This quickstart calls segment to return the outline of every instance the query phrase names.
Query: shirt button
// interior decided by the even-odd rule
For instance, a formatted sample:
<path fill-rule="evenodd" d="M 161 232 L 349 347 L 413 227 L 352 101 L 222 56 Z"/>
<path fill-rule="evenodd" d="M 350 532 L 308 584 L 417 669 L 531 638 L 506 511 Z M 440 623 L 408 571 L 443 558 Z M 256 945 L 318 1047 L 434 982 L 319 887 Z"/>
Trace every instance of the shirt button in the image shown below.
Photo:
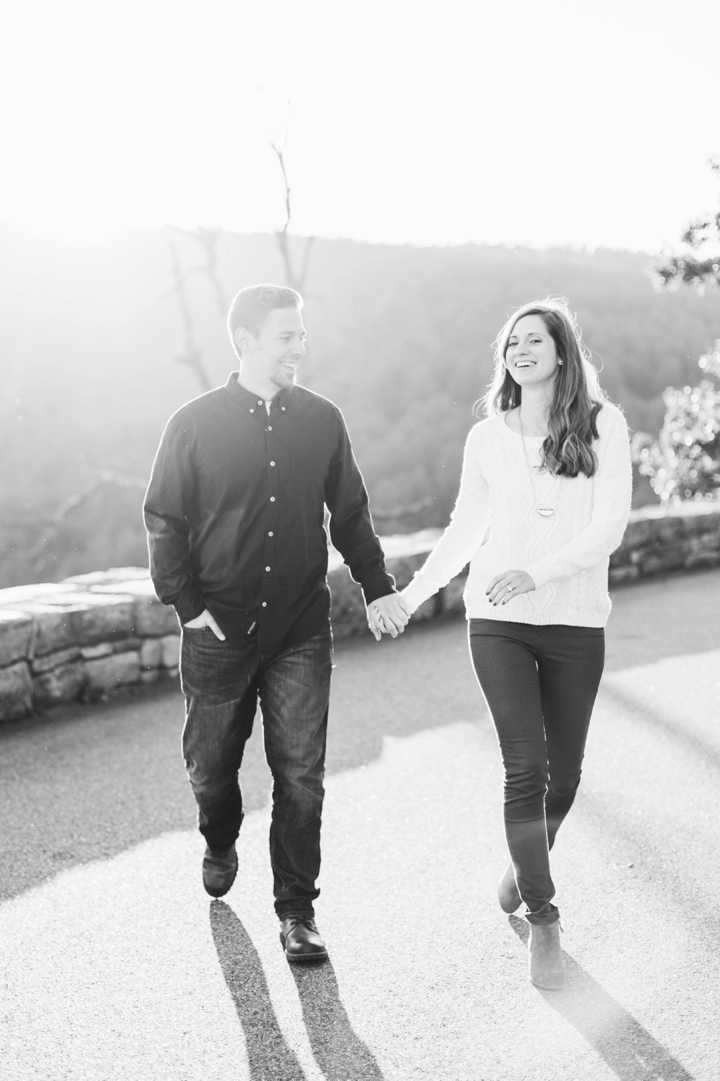
<path fill-rule="evenodd" d="M 249 411 L 251 414 L 254 413 L 254 409 L 252 407 Z"/>
<path fill-rule="evenodd" d="M 269 531 L 268 534 L 269 537 L 272 537 L 274 535 L 273 532 L 274 531 Z"/>
<path fill-rule="evenodd" d="M 271 571 L 271 567 L 270 566 L 266 566 L 265 570 L 266 572 L 270 572 Z"/>
<path fill-rule="evenodd" d="M 262 400 L 258 400 L 257 404 L 259 405 L 257 406 L 262 406 L 263 403 Z"/>
<path fill-rule="evenodd" d="M 268 426 L 267 431 L 273 431 L 272 426 Z"/>
<path fill-rule="evenodd" d="M 267 607 L 267 602 L 262 602 L 262 607 Z"/>
<path fill-rule="evenodd" d="M 270 501 L 273 502 L 275 502 L 275 497 L 270 497 Z"/>
<path fill-rule="evenodd" d="M 272 461 L 269 463 L 271 467 L 273 467 L 275 466 L 275 462 L 273 461 Z"/>
<path fill-rule="evenodd" d="M 280 408 L 282 409 L 280 410 L 285 411 L 285 407 L 284 406 Z"/>

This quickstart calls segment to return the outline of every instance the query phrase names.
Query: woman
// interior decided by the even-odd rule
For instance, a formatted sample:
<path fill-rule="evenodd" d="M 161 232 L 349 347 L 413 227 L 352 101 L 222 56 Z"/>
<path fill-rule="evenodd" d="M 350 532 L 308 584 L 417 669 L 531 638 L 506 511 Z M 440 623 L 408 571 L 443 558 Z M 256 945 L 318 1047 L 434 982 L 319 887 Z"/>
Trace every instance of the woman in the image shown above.
<path fill-rule="evenodd" d="M 511 317 L 495 340 L 496 375 L 483 402 L 487 418 L 472 429 L 466 443 L 460 490 L 450 524 L 424 565 L 401 595 L 408 615 L 471 562 L 465 593 L 472 661 L 496 728 L 505 771 L 504 817 L 511 862 L 498 888 L 502 910 L 513 913 L 524 901 L 530 927 L 529 948 L 530 980 L 539 987 L 556 990 L 565 982 L 548 852 L 577 792 L 588 727 L 604 663 L 604 628 L 610 609 L 607 583 L 609 554 L 621 543 L 631 506 L 631 468 L 627 427 L 622 413 L 604 397 L 575 319 L 564 300 L 549 299 L 525 305 Z"/>

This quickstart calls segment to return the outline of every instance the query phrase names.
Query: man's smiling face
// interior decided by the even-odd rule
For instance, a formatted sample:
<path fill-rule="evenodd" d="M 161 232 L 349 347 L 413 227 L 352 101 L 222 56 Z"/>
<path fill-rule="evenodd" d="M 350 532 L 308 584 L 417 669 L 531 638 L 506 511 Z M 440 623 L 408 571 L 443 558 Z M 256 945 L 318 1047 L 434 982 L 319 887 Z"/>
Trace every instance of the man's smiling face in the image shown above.
<path fill-rule="evenodd" d="M 294 307 L 272 309 L 255 335 L 249 333 L 241 328 L 235 333 L 235 340 L 242 353 L 242 371 L 256 383 L 267 384 L 271 394 L 295 384 L 298 365 L 306 353 L 305 343 L 306 333 L 300 310 Z"/>

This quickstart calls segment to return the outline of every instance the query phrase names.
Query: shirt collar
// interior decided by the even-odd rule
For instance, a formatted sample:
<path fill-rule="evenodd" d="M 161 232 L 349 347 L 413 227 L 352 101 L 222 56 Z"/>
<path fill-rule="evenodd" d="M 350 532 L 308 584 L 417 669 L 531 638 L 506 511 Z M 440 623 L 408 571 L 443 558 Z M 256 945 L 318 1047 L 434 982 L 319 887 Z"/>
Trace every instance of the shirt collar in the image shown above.
<path fill-rule="evenodd" d="M 259 405 L 264 408 L 264 403 L 263 399 L 252 393 L 240 385 L 238 381 L 239 371 L 232 371 L 229 376 L 225 386 L 226 391 L 242 406 L 249 412 L 255 412 Z M 286 408 L 292 400 L 294 387 L 279 390 L 272 400 L 273 406 L 277 403 L 279 407 Z"/>

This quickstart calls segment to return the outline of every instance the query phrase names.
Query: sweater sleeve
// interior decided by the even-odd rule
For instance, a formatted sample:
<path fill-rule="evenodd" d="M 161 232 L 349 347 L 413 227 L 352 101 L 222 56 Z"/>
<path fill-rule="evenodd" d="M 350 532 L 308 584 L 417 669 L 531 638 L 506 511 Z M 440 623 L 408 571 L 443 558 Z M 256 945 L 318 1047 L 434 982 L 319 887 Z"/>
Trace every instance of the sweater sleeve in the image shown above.
<path fill-rule="evenodd" d="M 466 566 L 484 538 L 491 515 L 488 484 L 482 469 L 482 438 L 483 424 L 474 427 L 469 434 L 465 447 L 459 493 L 449 524 L 423 566 L 415 575 L 402 594 L 404 599 L 414 611 L 426 600 L 444 586 Z"/>
<path fill-rule="evenodd" d="M 627 424 L 621 412 L 613 407 L 604 406 L 598 419 L 600 438 L 596 446 L 598 466 L 594 479 L 592 515 L 589 524 L 567 544 L 525 568 L 538 589 L 554 580 L 570 577 L 596 565 L 611 554 L 621 543 L 630 513 L 632 489 L 632 471 Z"/>

